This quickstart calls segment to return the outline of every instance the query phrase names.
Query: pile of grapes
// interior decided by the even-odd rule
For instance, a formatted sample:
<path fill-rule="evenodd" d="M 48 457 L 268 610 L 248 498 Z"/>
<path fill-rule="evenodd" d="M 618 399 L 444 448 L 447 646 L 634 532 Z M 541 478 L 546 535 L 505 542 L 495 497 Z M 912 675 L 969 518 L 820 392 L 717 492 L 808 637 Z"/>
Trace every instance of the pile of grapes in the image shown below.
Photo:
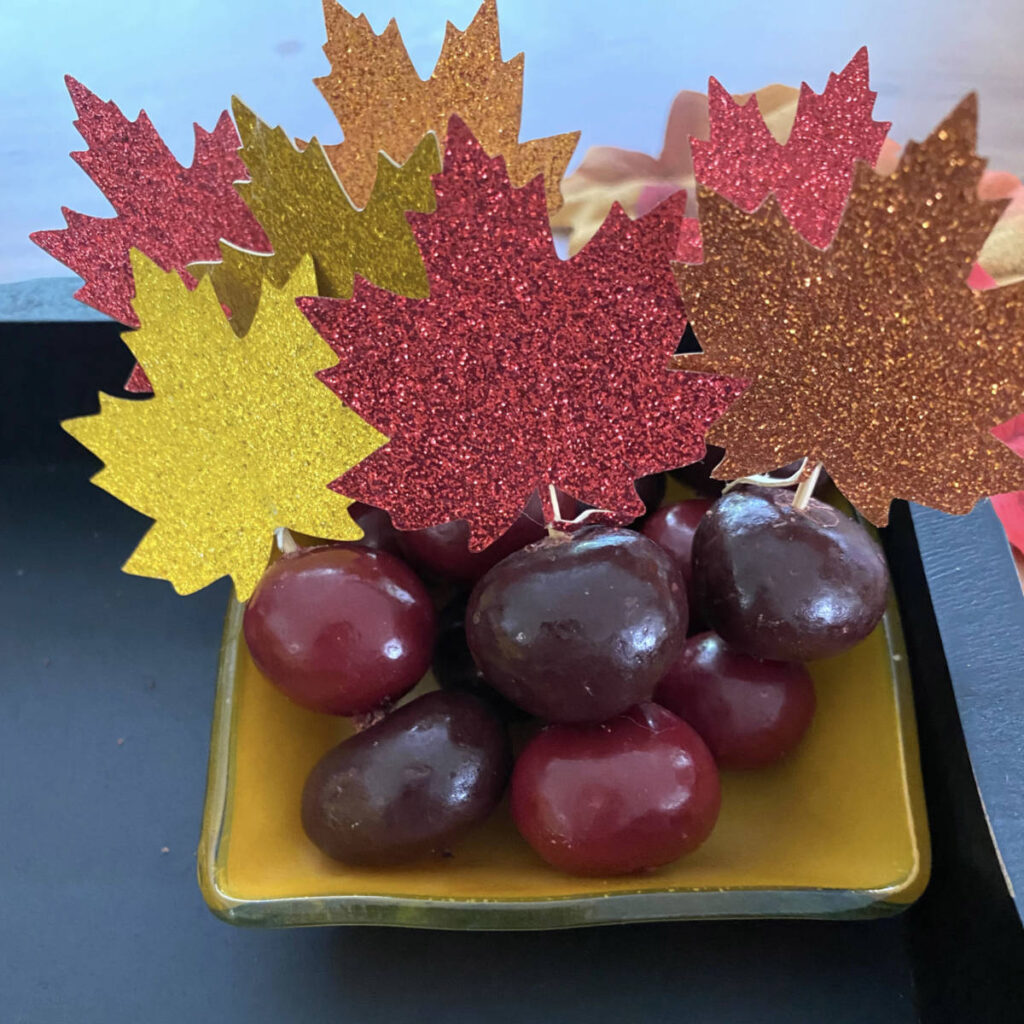
<path fill-rule="evenodd" d="M 507 534 L 481 553 L 470 553 L 465 522 L 401 534 L 379 510 L 354 505 L 364 541 L 310 547 L 282 555 L 267 571 L 244 612 L 244 636 L 257 667 L 292 700 L 319 712 L 354 717 L 359 730 L 321 758 L 306 781 L 300 813 L 307 836 L 327 855 L 349 864 L 380 865 L 449 854 L 458 836 L 491 813 L 509 787 L 512 818 L 525 840 L 549 865 L 577 875 L 614 875 L 657 868 L 697 848 L 713 831 L 720 807 L 719 770 L 754 769 L 782 758 L 799 743 L 815 712 L 815 690 L 803 662 L 840 653 L 869 634 L 884 613 L 889 578 L 879 546 L 858 523 L 822 500 L 795 509 L 793 489 L 743 485 L 722 496 L 690 499 L 659 508 L 665 480 L 648 477 L 638 485 L 650 512 L 630 528 L 584 525 L 568 533 L 545 530 L 537 497 Z M 441 689 L 395 707 L 432 665 Z M 433 602 L 449 597 L 438 615 Z"/>

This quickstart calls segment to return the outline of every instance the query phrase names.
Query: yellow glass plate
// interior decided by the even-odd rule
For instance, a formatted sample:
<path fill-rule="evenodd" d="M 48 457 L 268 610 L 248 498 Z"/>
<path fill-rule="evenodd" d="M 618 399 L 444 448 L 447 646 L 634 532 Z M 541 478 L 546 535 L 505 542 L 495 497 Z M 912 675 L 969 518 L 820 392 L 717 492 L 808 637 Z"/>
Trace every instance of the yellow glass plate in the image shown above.
<path fill-rule="evenodd" d="M 235 924 L 275 926 L 357 923 L 469 929 L 538 929 L 633 921 L 727 917 L 859 917 L 897 912 L 918 897 L 927 883 L 930 854 L 906 657 L 894 603 L 872 636 L 842 656 L 812 664 L 819 706 L 811 728 L 797 751 L 780 765 L 758 771 L 723 773 L 722 813 L 713 835 L 696 853 L 650 874 L 606 879 L 576 878 L 547 867 L 517 834 L 505 808 L 456 846 L 451 857 L 386 869 L 354 868 L 330 861 L 308 841 L 300 825 L 300 796 L 306 775 L 320 756 L 349 732 L 347 721 L 303 710 L 282 696 L 254 667 L 241 634 L 242 607 L 233 600 L 227 612 L 212 734 L 207 797 L 198 860 L 199 881 L 205 898 L 214 913 Z"/>

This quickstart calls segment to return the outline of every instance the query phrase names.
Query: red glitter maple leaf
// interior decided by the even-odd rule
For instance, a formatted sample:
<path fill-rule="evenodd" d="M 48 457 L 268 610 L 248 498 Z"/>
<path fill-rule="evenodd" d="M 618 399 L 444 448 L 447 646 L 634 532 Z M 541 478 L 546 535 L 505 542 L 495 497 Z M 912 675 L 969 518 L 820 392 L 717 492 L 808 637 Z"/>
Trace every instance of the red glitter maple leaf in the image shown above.
<path fill-rule="evenodd" d="M 850 192 L 854 162 L 860 160 L 875 164 L 891 124 L 873 120 L 872 114 L 876 93 L 870 90 L 867 47 L 860 49 L 841 73 L 832 73 L 822 94 L 816 94 L 806 83 L 802 84 L 793 128 L 785 144 L 778 143 L 763 122 L 755 95 L 742 105 L 736 102 L 714 77 L 709 80 L 710 139 L 690 139 L 696 178 L 749 213 L 755 209 L 773 192 L 790 223 L 808 242 L 822 249 L 828 246 L 835 234 Z"/>
<path fill-rule="evenodd" d="M 237 152 L 241 142 L 226 110 L 211 133 L 195 124 L 195 151 L 191 167 L 182 167 L 164 143 L 143 110 L 132 123 L 113 102 L 104 102 L 69 75 L 64 78 L 78 115 L 75 125 L 89 149 L 70 154 L 111 202 L 115 217 L 96 217 L 61 208 L 68 227 L 32 233 L 33 241 L 84 279 L 84 285 L 74 294 L 77 299 L 129 326 L 139 326 L 132 305 L 134 290 L 129 252 L 134 246 L 167 271 L 176 270 L 186 284 L 193 288 L 196 280 L 184 269 L 189 263 L 221 260 L 218 242 L 223 237 L 239 247 L 263 252 L 271 248 L 265 234 L 232 185 L 248 176 Z M 151 391 L 138 366 L 128 385 L 129 390 Z"/>
<path fill-rule="evenodd" d="M 456 519 L 469 521 L 473 549 L 485 547 L 513 522 L 538 486 L 546 502 L 550 484 L 627 522 L 644 511 L 633 484 L 636 478 L 699 459 L 705 451 L 704 432 L 746 385 L 714 374 L 671 371 L 667 367 L 686 323 L 670 265 L 677 245 L 686 197 L 678 193 L 635 222 L 616 205 L 590 243 L 569 261 L 560 260 L 553 247 L 543 179 L 513 189 L 501 157 L 489 158 L 461 119 L 451 118 L 443 172 L 434 176 L 437 212 L 407 215 L 427 267 L 431 297 L 415 300 L 390 294 L 357 278 L 352 299 L 300 298 L 299 307 L 338 355 L 339 363 L 317 376 L 391 441 L 330 485 L 340 492 L 391 512 L 398 528 L 414 529 Z"/>

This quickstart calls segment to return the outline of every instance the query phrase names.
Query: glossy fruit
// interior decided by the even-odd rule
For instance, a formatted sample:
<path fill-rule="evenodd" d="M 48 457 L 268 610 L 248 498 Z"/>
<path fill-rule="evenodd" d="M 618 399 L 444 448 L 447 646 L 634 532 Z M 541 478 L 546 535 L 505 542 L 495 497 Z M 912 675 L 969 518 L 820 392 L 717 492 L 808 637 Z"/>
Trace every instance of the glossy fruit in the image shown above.
<path fill-rule="evenodd" d="M 492 544 L 478 552 L 469 552 L 469 526 L 463 519 L 415 531 L 398 531 L 398 542 L 405 557 L 419 568 L 442 578 L 465 584 L 472 584 L 506 556 L 545 536 L 544 513 L 539 495 L 534 493 L 521 516 L 505 534 Z M 576 503 L 568 496 L 560 495 L 560 510 L 566 519 L 575 515 Z"/>
<path fill-rule="evenodd" d="M 503 721 L 513 721 L 527 718 L 525 712 L 512 704 L 487 683 L 482 672 L 475 662 L 469 650 L 466 638 L 465 621 L 468 595 L 464 593 L 455 597 L 440 613 L 438 630 L 432 665 L 435 678 L 442 689 L 471 693 L 487 702 Z"/>
<path fill-rule="evenodd" d="M 611 875 L 630 873 L 662 866 L 697 848 L 712 832 L 720 807 L 719 777 L 712 756 L 696 732 L 672 712 L 648 702 L 600 724 L 550 726 L 530 742 L 515 764 L 511 788 L 511 807 L 516 826 L 537 853 L 552 866 L 577 875 Z"/>
<path fill-rule="evenodd" d="M 304 787 L 301 812 L 305 833 L 325 854 L 347 863 L 373 865 L 396 863 L 443 851 L 467 828 L 487 817 L 501 798 L 511 763 L 508 743 L 503 727 L 486 705 L 470 695 L 434 691 L 396 709 L 380 722 L 350 737 L 328 753 L 315 765 Z"/>
<path fill-rule="evenodd" d="M 356 543 L 375 550 L 382 550 L 397 556 L 402 554 L 397 540 L 398 532 L 394 527 L 387 512 L 360 502 L 353 502 L 349 509 L 349 514 L 364 532 L 364 537 Z"/>
<path fill-rule="evenodd" d="M 860 641 L 876 626 L 885 611 L 889 576 L 881 549 L 862 526 L 831 506 L 813 499 L 804 511 L 792 508 L 794 492 L 783 488 L 741 487 L 720 498 L 702 519 L 693 543 L 693 581 L 695 597 L 711 628 L 730 645 L 756 657 L 784 661 L 804 661 L 838 654 Z"/>
<path fill-rule="evenodd" d="M 803 664 L 756 659 L 728 647 L 720 637 L 710 632 L 691 637 L 656 689 L 655 700 L 687 721 L 705 741 L 720 768 L 733 769 L 755 768 L 777 761 L 796 747 L 812 721 L 816 703 L 812 679 Z"/>
<path fill-rule="evenodd" d="M 265 573 L 244 611 L 244 635 L 252 657 L 261 672 L 297 703 L 321 712 L 349 715 L 365 712 L 404 694 L 425 674 L 432 656 L 436 617 L 428 593 L 413 571 L 395 556 L 354 545 L 308 548 L 280 557 Z"/>
<path fill-rule="evenodd" d="M 672 559 L 647 537 L 623 528 L 591 527 L 545 539 L 510 556 L 490 571 L 473 590 L 467 612 L 467 638 L 472 655 L 490 684 L 527 712 L 550 721 L 602 721 L 650 697 L 658 680 L 677 655 L 685 638 L 687 612 L 684 583 Z"/>
<path fill-rule="evenodd" d="M 652 515 L 643 526 L 642 533 L 661 547 L 673 558 L 683 575 L 689 592 L 692 578 L 692 550 L 694 534 L 703 516 L 713 504 L 711 499 L 696 498 L 664 506 Z"/>

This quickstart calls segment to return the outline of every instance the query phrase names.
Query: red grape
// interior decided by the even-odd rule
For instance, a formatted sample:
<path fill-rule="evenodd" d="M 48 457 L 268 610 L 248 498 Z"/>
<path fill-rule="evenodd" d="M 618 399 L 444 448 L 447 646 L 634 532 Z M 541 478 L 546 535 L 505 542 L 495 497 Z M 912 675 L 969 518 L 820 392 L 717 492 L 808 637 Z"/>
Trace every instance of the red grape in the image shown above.
<path fill-rule="evenodd" d="M 298 704 L 326 713 L 349 715 L 365 712 L 406 693 L 424 675 L 430 663 L 435 629 L 435 614 L 429 595 L 416 575 L 395 556 L 356 545 L 308 548 L 284 555 L 268 568 L 248 603 L 244 617 L 244 635 L 251 654 L 260 671 Z"/>
<path fill-rule="evenodd" d="M 761 660 L 730 649 L 719 636 L 710 632 L 691 637 L 656 689 L 655 700 L 687 721 L 705 741 L 720 768 L 755 768 L 774 762 L 789 753 L 800 741 L 811 722 L 815 708 L 814 685 L 805 667 L 798 663 Z"/>
<path fill-rule="evenodd" d="M 693 537 L 700 520 L 714 502 L 708 499 L 697 498 L 664 506 L 652 515 L 643 526 L 642 532 L 671 555 L 682 573 L 687 586 L 691 615 L 694 611 L 692 587 L 692 553 Z"/>
<path fill-rule="evenodd" d="M 509 556 L 479 581 L 470 598 L 466 622 L 468 646 L 488 682 L 514 703 L 534 715 L 552 721 L 602 721 L 649 697 L 684 643 L 687 614 L 683 578 L 669 556 L 650 540 L 626 528 L 586 527 L 570 535 L 555 535 Z"/>
<path fill-rule="evenodd" d="M 499 721 L 483 702 L 467 694 L 431 692 L 395 710 L 382 721 L 343 741 L 320 760 L 307 779 L 302 798 L 302 822 L 307 835 L 325 854 L 348 863 L 373 865 L 395 863 L 442 851 L 468 827 L 485 818 L 499 801 L 506 783 L 511 760 L 507 738 Z"/>
<path fill-rule="evenodd" d="M 555 867 L 574 874 L 611 876 L 660 867 L 697 848 L 712 832 L 720 807 L 719 777 L 712 756 L 698 734 L 672 712 L 647 702 L 600 724 L 549 726 L 530 742 L 516 763 L 511 784 L 511 810 L 519 831 L 541 857 Z"/>

